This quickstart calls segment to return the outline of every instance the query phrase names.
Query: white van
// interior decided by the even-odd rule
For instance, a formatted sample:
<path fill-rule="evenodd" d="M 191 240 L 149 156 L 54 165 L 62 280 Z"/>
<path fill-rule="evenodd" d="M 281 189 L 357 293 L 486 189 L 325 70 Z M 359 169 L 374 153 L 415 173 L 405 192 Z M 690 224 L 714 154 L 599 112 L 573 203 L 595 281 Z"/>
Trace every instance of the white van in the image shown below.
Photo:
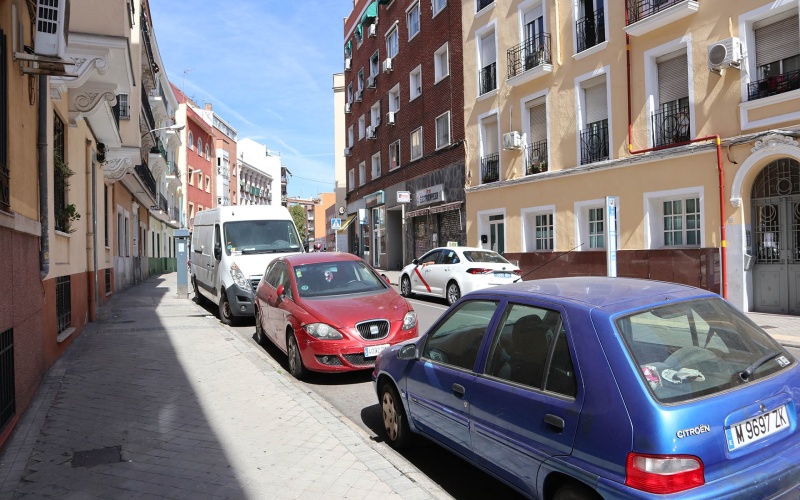
<path fill-rule="evenodd" d="M 226 324 L 234 324 L 238 317 L 254 317 L 254 292 L 267 266 L 274 258 L 293 253 L 302 253 L 304 249 L 290 212 L 284 207 L 257 205 L 219 207 L 198 212 L 194 218 L 190 255 L 191 265 L 191 279 L 194 292 L 199 301 L 207 299 L 218 305 L 220 320 Z"/>

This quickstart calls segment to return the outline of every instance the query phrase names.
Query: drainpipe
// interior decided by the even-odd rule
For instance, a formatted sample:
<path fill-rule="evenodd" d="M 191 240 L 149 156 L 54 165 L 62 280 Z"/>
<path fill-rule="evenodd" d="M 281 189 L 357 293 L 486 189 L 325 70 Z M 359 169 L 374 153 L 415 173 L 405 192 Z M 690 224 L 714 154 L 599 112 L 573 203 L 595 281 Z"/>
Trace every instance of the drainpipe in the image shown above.
<path fill-rule="evenodd" d="M 47 75 L 38 75 L 38 98 L 39 102 L 38 115 L 37 141 L 39 186 L 39 206 L 41 229 L 40 259 L 40 276 L 43 281 L 49 273 L 50 266 L 49 257 L 49 217 L 47 171 L 47 81 Z"/>
<path fill-rule="evenodd" d="M 91 189 L 92 219 L 92 241 L 93 252 L 94 286 L 94 311 L 93 318 L 96 319 L 99 301 L 98 278 L 98 262 L 97 239 L 97 218 L 96 214 L 97 206 L 96 163 L 96 157 L 91 157 L 91 181 L 92 185 Z"/>
<path fill-rule="evenodd" d="M 630 37 L 626 32 L 627 89 L 628 141 L 628 151 L 632 155 L 655 151 L 701 142 L 716 141 L 717 166 L 719 182 L 719 196 L 721 251 L 720 259 L 721 269 L 721 287 L 722 297 L 727 299 L 727 257 L 726 236 L 724 202 L 725 194 L 724 170 L 722 161 L 721 140 L 719 135 L 711 135 L 669 145 L 637 150 L 633 150 L 632 123 L 631 84 Z M 626 1 L 625 18 L 628 26 L 628 10 Z"/>

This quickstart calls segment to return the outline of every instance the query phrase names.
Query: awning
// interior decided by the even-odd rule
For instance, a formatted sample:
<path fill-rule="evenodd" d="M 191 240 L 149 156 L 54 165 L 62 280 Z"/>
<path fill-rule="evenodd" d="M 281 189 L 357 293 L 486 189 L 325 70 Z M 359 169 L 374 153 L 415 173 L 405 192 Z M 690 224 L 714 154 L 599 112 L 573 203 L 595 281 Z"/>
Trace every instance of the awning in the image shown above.
<path fill-rule="evenodd" d="M 361 19 L 361 24 L 364 25 L 373 23 L 377 17 L 378 9 L 378 1 L 374 1 L 370 3 Z"/>
<path fill-rule="evenodd" d="M 380 5 L 388 5 L 393 0 L 378 0 L 377 4 L 378 3 Z"/>
<path fill-rule="evenodd" d="M 447 203 L 429 208 L 430 213 L 438 213 L 447 211 L 458 210 L 461 208 L 462 201 Z"/>
<path fill-rule="evenodd" d="M 345 47 L 345 57 L 349 58 L 352 54 L 352 40 L 348 40 Z"/>
<path fill-rule="evenodd" d="M 340 232 L 346 230 L 347 228 L 353 221 L 357 216 L 358 215 L 357 213 L 349 216 L 347 219 L 336 232 Z"/>
<path fill-rule="evenodd" d="M 407 218 L 411 218 L 426 215 L 430 212 L 429 208 L 425 208 L 417 210 L 406 212 L 405 217 Z"/>

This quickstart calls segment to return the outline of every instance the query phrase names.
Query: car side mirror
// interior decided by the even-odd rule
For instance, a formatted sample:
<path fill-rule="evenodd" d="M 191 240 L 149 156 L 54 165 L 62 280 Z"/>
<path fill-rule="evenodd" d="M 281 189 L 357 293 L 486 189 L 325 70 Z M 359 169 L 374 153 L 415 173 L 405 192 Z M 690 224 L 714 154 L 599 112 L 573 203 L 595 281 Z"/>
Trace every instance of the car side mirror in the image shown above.
<path fill-rule="evenodd" d="M 415 343 L 405 345 L 399 350 L 397 355 L 398 359 L 405 360 L 412 360 L 418 358 L 417 351 L 417 347 Z"/>
<path fill-rule="evenodd" d="M 388 284 L 391 285 L 391 281 L 389 277 L 385 274 L 382 273 L 381 276 L 384 281 Z"/>
<path fill-rule="evenodd" d="M 276 289 L 278 301 L 279 300 L 285 297 L 285 289 L 283 284 L 279 284 L 277 290 Z"/>
<path fill-rule="evenodd" d="M 415 258 L 415 259 L 412 260 L 412 264 L 417 265 L 419 264 L 419 260 Z"/>

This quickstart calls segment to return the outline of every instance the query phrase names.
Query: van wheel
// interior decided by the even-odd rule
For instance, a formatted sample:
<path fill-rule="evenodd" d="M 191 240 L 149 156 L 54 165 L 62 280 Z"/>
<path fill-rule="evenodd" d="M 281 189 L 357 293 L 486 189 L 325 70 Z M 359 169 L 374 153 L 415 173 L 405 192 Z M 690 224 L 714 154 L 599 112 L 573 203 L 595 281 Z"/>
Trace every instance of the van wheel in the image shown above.
<path fill-rule="evenodd" d="M 206 300 L 204 296 L 200 294 L 197 283 L 196 279 L 193 275 L 192 279 L 192 283 L 193 291 L 195 298 L 195 302 L 200 305 L 204 305 L 204 304 Z"/>
<path fill-rule="evenodd" d="M 223 290 L 221 293 L 221 297 L 219 303 L 219 315 L 220 319 L 223 324 L 232 326 L 235 322 L 235 316 L 233 315 L 232 310 L 225 291 Z"/>
<path fill-rule="evenodd" d="M 303 363 L 300 351 L 297 341 L 293 333 L 289 332 L 287 335 L 287 353 L 290 373 L 297 379 L 300 380 L 306 376 L 308 371 Z"/>

